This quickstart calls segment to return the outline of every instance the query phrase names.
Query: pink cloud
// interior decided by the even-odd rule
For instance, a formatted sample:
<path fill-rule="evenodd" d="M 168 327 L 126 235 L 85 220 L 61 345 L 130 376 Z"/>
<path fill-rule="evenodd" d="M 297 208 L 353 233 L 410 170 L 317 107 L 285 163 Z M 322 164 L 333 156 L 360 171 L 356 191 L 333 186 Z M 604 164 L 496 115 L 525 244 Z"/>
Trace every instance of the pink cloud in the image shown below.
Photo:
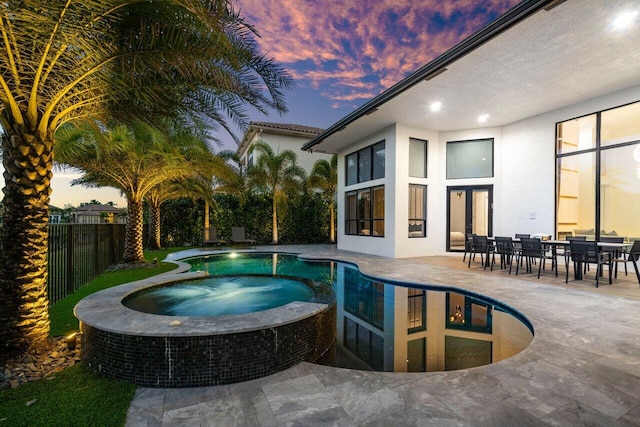
<path fill-rule="evenodd" d="M 486 0 L 482 2 L 475 0 L 425 0 L 418 2 L 411 0 L 379 0 L 372 2 L 341 0 L 236 0 L 242 12 L 262 36 L 258 41 L 262 50 L 289 70 L 299 85 L 322 89 L 322 95 L 334 101 L 333 105 L 355 100 L 361 100 L 373 97 L 436 57 L 488 23 L 490 17 L 499 15 L 517 4 L 520 0 Z"/>

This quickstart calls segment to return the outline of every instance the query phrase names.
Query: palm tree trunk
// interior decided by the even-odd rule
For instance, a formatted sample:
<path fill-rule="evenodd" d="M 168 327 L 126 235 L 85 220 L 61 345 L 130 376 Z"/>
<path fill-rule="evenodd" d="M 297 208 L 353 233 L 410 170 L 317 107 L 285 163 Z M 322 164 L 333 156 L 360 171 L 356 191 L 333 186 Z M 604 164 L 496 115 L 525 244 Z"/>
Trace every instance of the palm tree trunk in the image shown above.
<path fill-rule="evenodd" d="M 276 198 L 274 194 L 272 202 L 272 243 L 274 244 L 278 244 L 278 234 L 277 217 Z"/>
<path fill-rule="evenodd" d="M 154 205 L 150 204 L 149 215 L 149 249 L 154 250 L 158 250 L 161 248 L 161 244 L 160 240 L 161 238 L 160 215 L 160 205 Z"/>
<path fill-rule="evenodd" d="M 50 326 L 47 291 L 48 211 L 50 198 L 53 158 L 53 140 L 44 140 L 21 129 L 4 129 L 10 136 L 2 138 L 2 150 L 5 182 L 3 223 L 0 233 L 0 363 L 44 344 L 48 338 Z"/>
<path fill-rule="evenodd" d="M 127 198 L 128 214 L 125 237 L 125 246 L 123 263 L 140 263 L 145 262 L 143 247 L 143 205 L 141 201 L 133 201 Z"/>

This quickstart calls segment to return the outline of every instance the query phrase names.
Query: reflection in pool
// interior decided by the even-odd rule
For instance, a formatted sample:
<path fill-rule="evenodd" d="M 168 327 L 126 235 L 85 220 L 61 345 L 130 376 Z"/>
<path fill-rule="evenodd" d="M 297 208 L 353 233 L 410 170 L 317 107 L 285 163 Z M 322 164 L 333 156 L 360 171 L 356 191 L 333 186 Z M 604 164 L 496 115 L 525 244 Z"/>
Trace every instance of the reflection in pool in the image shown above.
<path fill-rule="evenodd" d="M 353 265 L 331 262 L 308 262 L 287 254 L 240 253 L 232 255 L 226 254 L 185 260 L 193 265 L 192 270 L 206 270 L 211 275 L 248 274 L 270 274 L 308 278 L 333 288 L 337 299 L 336 348 L 321 362 L 334 366 L 356 369 L 403 372 L 438 371 L 461 369 L 493 363 L 512 356 L 523 350 L 533 339 L 532 327 L 521 314 L 486 297 L 450 291 L 445 287 L 384 283 L 364 277 Z"/>

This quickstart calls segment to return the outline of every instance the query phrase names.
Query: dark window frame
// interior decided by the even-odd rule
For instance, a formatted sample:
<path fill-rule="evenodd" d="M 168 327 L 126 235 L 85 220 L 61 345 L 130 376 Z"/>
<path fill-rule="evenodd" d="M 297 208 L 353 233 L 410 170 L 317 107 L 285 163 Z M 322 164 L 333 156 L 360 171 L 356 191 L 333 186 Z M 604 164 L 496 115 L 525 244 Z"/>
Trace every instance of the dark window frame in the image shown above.
<path fill-rule="evenodd" d="M 408 319 L 413 318 L 412 312 L 414 315 L 419 308 L 422 313 L 420 315 L 422 320 L 421 324 L 418 326 L 408 328 L 408 334 L 422 331 L 426 331 L 427 327 L 426 318 L 426 290 L 422 289 L 413 288 L 409 288 L 408 291 L 407 301 L 408 305 Z M 416 307 L 415 301 L 421 300 L 421 304 L 420 308 Z M 414 291 L 422 292 L 418 293 L 411 294 L 412 289 Z"/>
<path fill-rule="evenodd" d="M 410 137 L 409 140 L 410 145 L 412 141 L 420 142 L 424 143 L 424 168 L 423 175 L 411 175 L 411 169 L 409 166 L 409 176 L 413 178 L 428 178 L 428 140 Z M 409 149 L 409 154 L 411 157 L 411 152 Z"/>
<path fill-rule="evenodd" d="M 350 153 L 345 156 L 345 185 L 347 186 L 379 179 L 385 178 L 386 172 L 386 152 L 382 164 L 376 161 L 379 157 L 375 154 L 381 151 L 386 151 L 386 144 L 385 140 L 381 140 L 371 145 L 354 152 Z M 355 177 L 352 177 L 349 171 L 349 159 L 355 157 Z M 363 159 L 368 156 L 369 160 L 369 165 L 362 164 Z M 355 181 L 351 180 L 355 178 Z"/>
<path fill-rule="evenodd" d="M 384 208 L 382 209 L 383 217 L 379 217 L 375 216 L 375 203 L 378 199 L 375 197 L 376 191 L 382 189 L 384 198 L 386 198 L 386 190 L 384 185 L 379 186 L 370 187 L 349 191 L 345 193 L 345 235 L 351 235 L 377 237 L 384 237 L 386 200 Z M 373 225 L 382 222 L 383 233 L 374 234 L 375 226 Z M 367 206 L 361 206 L 361 200 L 365 199 L 360 196 L 369 193 Z M 355 196 L 356 206 L 355 210 L 350 208 L 352 207 L 349 203 L 349 198 Z M 363 230 L 369 230 L 369 234 L 362 233 Z"/>
<path fill-rule="evenodd" d="M 426 232 L 427 214 L 427 185 L 415 184 L 409 184 L 409 213 L 411 212 L 412 202 L 411 193 L 412 195 L 412 188 L 421 188 L 423 191 L 423 204 L 422 208 L 423 214 L 423 218 L 412 218 L 409 215 L 408 222 L 408 238 L 426 238 L 427 234 Z M 414 228 L 417 224 L 415 223 L 420 223 L 422 235 L 412 235 L 412 225 Z"/>

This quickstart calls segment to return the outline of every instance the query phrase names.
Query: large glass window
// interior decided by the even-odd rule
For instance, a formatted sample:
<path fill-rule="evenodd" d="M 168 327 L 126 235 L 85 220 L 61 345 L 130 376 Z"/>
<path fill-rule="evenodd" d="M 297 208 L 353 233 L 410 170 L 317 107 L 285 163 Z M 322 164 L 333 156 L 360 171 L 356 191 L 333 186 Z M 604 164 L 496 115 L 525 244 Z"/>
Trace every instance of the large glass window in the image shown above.
<path fill-rule="evenodd" d="M 372 150 L 373 152 L 373 169 L 372 173 L 373 179 L 379 179 L 385 177 L 386 151 L 385 146 L 385 141 L 381 141 L 373 146 Z"/>
<path fill-rule="evenodd" d="M 588 152 L 580 154 L 558 158 L 558 165 L 557 191 L 558 196 L 557 213 L 557 228 L 560 239 L 568 235 L 586 236 L 591 239 L 595 239 L 595 219 L 593 214 L 595 210 L 595 156 L 593 152 Z"/>
<path fill-rule="evenodd" d="M 457 141 L 453 141 L 447 142 L 447 179 L 493 177 L 493 139 L 479 139 L 481 140 Z"/>
<path fill-rule="evenodd" d="M 346 186 L 351 185 L 385 177 L 385 140 L 373 145 L 346 156 Z"/>
<path fill-rule="evenodd" d="M 358 223 L 357 218 L 358 218 L 357 209 L 357 192 L 346 193 L 345 215 L 346 219 L 345 224 L 345 234 L 350 235 L 354 235 L 359 233 L 357 227 Z"/>
<path fill-rule="evenodd" d="M 557 185 L 556 190 L 557 234 L 559 238 L 570 235 L 585 235 L 591 239 L 598 239 L 602 236 L 620 236 L 629 241 L 640 239 L 640 222 L 633 220 L 640 209 L 640 102 L 639 102 L 559 123 L 557 127 Z"/>
<path fill-rule="evenodd" d="M 640 102 L 602 112 L 601 137 L 601 145 L 606 146 L 629 142 L 640 141 Z"/>
<path fill-rule="evenodd" d="M 557 128 L 557 143 L 556 145 L 558 154 L 563 154 L 590 149 L 595 147 L 596 141 L 596 115 L 594 114 L 560 123 Z"/>
<path fill-rule="evenodd" d="M 427 178 L 427 141 L 413 138 L 409 138 L 409 176 L 414 177 Z"/>
<path fill-rule="evenodd" d="M 346 157 L 346 169 L 347 167 L 346 176 L 346 185 L 350 185 L 354 184 L 358 182 L 358 166 L 357 153 L 352 153 Z"/>
<path fill-rule="evenodd" d="M 410 184 L 409 187 L 409 224 L 408 232 L 409 237 L 426 237 L 426 186 Z"/>
<path fill-rule="evenodd" d="M 350 235 L 356 235 L 383 237 L 384 233 L 385 203 L 385 193 L 384 186 L 379 187 L 367 188 L 345 193 L 345 200 L 346 205 L 345 214 L 345 234 Z"/>
<path fill-rule="evenodd" d="M 600 225 L 601 235 L 614 236 L 623 236 L 629 241 L 640 240 L 640 224 L 638 220 L 638 212 L 640 212 L 640 144 L 635 144 L 614 149 L 609 149 L 601 151 L 600 205 Z"/>

